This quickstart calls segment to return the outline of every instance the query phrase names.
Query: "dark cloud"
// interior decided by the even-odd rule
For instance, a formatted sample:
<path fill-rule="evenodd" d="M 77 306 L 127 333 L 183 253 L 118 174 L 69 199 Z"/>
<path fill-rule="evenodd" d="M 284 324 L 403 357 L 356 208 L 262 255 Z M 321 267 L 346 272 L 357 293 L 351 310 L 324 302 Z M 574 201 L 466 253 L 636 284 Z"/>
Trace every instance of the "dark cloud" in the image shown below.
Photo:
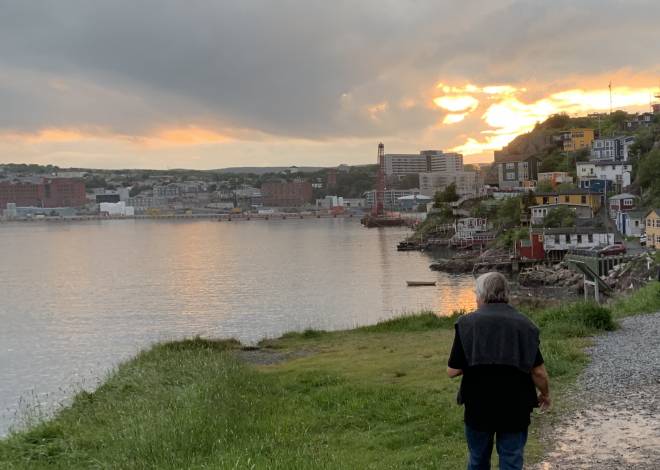
<path fill-rule="evenodd" d="M 192 123 L 253 129 L 282 136 L 324 138 L 402 133 L 432 125 L 442 116 L 421 100 L 437 80 L 461 78 L 481 83 L 555 80 L 565 74 L 599 73 L 624 67 L 639 69 L 656 67 L 660 49 L 655 25 L 660 12 L 658 1 L 501 1 L 373 0 L 361 1 L 269 0 L 211 1 L 62 0 L 50 2 L 0 0 L 0 127 L 14 129 L 30 129 L 53 126 L 86 126 L 108 128 L 120 133 L 142 133 L 161 126 Z M 387 110 L 374 117 L 367 109 L 387 101 Z M 415 106 L 400 103 L 414 99 Z"/>

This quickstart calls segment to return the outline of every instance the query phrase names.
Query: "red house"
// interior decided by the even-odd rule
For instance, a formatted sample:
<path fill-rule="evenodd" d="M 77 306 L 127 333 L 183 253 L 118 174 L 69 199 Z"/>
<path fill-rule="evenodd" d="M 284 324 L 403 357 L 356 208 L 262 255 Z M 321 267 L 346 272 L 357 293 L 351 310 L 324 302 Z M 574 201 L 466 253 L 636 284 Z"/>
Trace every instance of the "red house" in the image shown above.
<path fill-rule="evenodd" d="M 523 240 L 518 240 L 516 243 L 516 249 L 519 256 L 524 259 L 543 260 L 545 257 L 545 253 L 543 239 L 543 234 L 539 233 L 531 233 L 529 239 Z"/>

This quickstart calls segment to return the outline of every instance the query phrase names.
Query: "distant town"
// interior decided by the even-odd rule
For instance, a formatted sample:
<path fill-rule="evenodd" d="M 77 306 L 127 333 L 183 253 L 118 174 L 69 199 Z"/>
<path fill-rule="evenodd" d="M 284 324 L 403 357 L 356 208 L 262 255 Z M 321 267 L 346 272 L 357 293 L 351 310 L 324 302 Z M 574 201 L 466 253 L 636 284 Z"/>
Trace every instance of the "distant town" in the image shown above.
<path fill-rule="evenodd" d="M 232 170 L 116 170 L 64 169 L 53 166 L 18 164 L 0 164 L 0 203 L 3 221 L 72 220 L 78 218 L 187 217 L 216 217 L 289 214 L 332 215 L 365 215 L 380 211 L 396 217 L 408 215 L 417 228 L 408 248 L 429 248 L 435 243 L 451 245 L 483 245 L 505 235 L 511 238 L 514 228 L 523 230 L 507 241 L 517 245 L 521 256 L 538 257 L 541 245 L 544 257 L 549 252 L 609 245 L 622 238 L 634 238 L 651 247 L 660 246 L 660 191 L 644 168 L 660 168 L 660 104 L 654 103 L 650 112 L 632 114 L 622 111 L 577 117 L 557 114 L 538 124 L 532 132 L 519 136 L 501 150 L 495 151 L 493 164 L 466 165 L 462 154 L 437 150 L 424 150 L 408 154 L 387 153 L 382 143 L 372 165 L 311 168 L 236 169 Z"/>

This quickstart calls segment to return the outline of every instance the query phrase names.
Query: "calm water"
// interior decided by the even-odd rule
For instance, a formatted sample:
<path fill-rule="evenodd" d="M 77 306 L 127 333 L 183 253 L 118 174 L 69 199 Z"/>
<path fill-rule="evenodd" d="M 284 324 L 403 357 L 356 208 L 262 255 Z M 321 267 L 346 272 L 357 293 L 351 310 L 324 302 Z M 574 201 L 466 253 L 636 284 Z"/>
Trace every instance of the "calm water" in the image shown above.
<path fill-rule="evenodd" d="M 221 223 L 216 222 L 110 221 L 72 224 L 0 224 L 0 435 L 25 411 L 20 403 L 40 404 L 47 410 L 82 387 L 91 389 L 117 364 L 153 342 L 197 335 L 220 338 L 233 337 L 247 343 L 305 328 L 338 329 L 373 323 L 386 318 L 426 308 L 442 313 L 473 306 L 473 282 L 470 276 L 453 276 L 428 270 L 429 257 L 420 253 L 397 253 L 395 244 L 405 235 L 406 229 L 363 229 L 356 219 L 261 221 Z M 438 287 L 406 288 L 405 280 L 438 280 Z"/>

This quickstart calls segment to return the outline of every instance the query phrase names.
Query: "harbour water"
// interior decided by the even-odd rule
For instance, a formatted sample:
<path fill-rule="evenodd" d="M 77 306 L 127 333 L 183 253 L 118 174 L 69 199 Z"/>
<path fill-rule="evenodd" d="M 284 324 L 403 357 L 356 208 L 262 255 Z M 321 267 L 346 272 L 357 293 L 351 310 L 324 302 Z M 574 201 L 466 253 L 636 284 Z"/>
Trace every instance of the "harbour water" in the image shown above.
<path fill-rule="evenodd" d="M 80 389 L 92 389 L 119 363 L 155 342 L 187 337 L 234 338 L 248 344 L 292 330 L 349 328 L 428 308 L 440 314 L 474 307 L 473 277 L 429 271 L 430 257 L 419 252 L 396 252 L 396 244 L 405 236 L 406 228 L 364 229 L 356 219 L 311 219 L 238 222 L 121 220 L 72 223 L 0 224 L 0 436 L 35 409 L 50 411 Z M 436 287 L 408 288 L 405 280 L 437 280 Z"/>

